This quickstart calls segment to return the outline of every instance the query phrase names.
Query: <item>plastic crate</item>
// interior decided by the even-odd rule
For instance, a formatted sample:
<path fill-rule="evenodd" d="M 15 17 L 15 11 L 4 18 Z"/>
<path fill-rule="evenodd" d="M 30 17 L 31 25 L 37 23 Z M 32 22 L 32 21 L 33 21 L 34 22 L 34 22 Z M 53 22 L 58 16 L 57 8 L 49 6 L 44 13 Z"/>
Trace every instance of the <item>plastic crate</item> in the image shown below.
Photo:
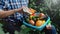
<path fill-rule="evenodd" d="M 31 25 L 32 24 L 26 23 L 27 22 L 23 21 L 23 24 L 33 29 L 40 30 L 40 31 L 43 30 L 44 27 L 49 23 L 50 19 L 50 17 L 48 17 L 46 21 L 43 25 L 39 26 L 39 27 Z"/>

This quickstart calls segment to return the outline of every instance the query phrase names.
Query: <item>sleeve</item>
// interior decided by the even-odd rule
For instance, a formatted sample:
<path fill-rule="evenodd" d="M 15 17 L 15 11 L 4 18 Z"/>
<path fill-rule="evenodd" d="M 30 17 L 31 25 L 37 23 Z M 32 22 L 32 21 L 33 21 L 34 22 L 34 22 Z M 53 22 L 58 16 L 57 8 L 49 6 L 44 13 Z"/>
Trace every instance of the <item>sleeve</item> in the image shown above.
<path fill-rule="evenodd" d="M 29 0 L 21 0 L 22 7 L 23 6 L 27 6 L 28 7 Z"/>
<path fill-rule="evenodd" d="M 1 0 L 0 1 L 0 11 L 4 9 L 5 3 Z"/>

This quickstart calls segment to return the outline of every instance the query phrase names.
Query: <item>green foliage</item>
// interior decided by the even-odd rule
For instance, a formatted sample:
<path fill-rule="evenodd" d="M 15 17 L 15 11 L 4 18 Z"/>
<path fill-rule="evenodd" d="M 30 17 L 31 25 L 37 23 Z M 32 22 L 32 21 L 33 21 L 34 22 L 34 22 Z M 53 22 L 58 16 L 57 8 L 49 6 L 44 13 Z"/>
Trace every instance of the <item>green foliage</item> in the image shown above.
<path fill-rule="evenodd" d="M 49 6 L 50 3 L 49 4 L 47 0 L 45 0 L 45 1 L 47 1 L 48 5 L 44 2 L 44 0 L 31 0 L 29 1 L 29 7 L 35 9 L 37 12 L 42 12 L 48 14 L 51 17 L 51 20 L 54 20 L 55 17 L 57 21 L 57 19 L 60 19 L 60 9 L 56 8 L 54 10 L 51 10 L 52 8 L 50 10 L 50 7 Z M 49 2 L 50 2 L 50 1 Z"/>
<path fill-rule="evenodd" d="M 31 0 L 29 1 L 29 7 L 32 8 L 38 11 L 37 12 L 43 12 L 43 13 L 47 13 L 52 18 L 56 16 L 60 17 L 60 9 L 59 8 L 55 8 L 54 10 L 50 10 L 50 8 L 52 9 L 51 7 L 49 7 L 49 5 L 50 3 L 48 3 L 48 1 L 46 0 L 45 0 L 47 3 L 44 2 L 44 0 Z M 57 15 L 57 14 L 59 14 Z M 53 15 L 51 16 L 51 15 Z M 52 17 L 52 16 L 54 16 Z M 49 2 L 50 2 L 50 1 Z M 48 3 L 48 4 L 47 3 Z M 48 13 L 49 12 L 49 13 Z"/>
<path fill-rule="evenodd" d="M 44 2 L 40 2 L 40 0 L 30 0 L 29 5 L 29 7 L 34 9 L 38 11 L 36 12 L 43 12 L 49 9 L 45 6 Z"/>
<path fill-rule="evenodd" d="M 51 18 L 52 22 L 57 23 L 55 25 L 59 28 L 59 26 L 60 24 L 57 22 L 60 22 L 60 7 L 59 7 L 60 5 L 57 5 L 57 7 L 50 7 L 52 6 L 49 4 L 50 0 L 48 0 L 49 1 L 46 0 L 44 0 L 48 2 L 46 3 L 48 3 L 48 7 L 47 4 L 42 0 L 30 0 L 29 5 L 29 7 L 34 9 L 38 11 L 36 12 L 42 12 L 48 14 Z M 54 1 L 52 0 L 51 0 L 52 2 Z M 53 4 L 51 5 L 53 6 Z M 57 8 L 58 6 L 59 8 Z M 53 8 L 54 10 L 52 10 Z M 58 0 L 56 0 L 56 1 L 57 1 Z M 58 2 L 58 4 L 59 4 L 59 3 Z M 54 8 L 55 8 L 56 9 L 54 9 Z M 57 25 L 58 25 L 58 26 L 57 26 Z"/>

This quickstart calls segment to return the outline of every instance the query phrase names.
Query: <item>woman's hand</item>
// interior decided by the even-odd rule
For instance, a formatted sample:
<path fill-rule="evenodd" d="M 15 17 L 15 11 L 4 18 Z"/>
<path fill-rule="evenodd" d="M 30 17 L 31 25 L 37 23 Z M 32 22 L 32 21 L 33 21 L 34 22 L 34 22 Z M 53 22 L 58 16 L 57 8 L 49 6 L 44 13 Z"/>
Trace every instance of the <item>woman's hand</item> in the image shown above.
<path fill-rule="evenodd" d="M 49 30 L 53 27 L 51 25 L 47 25 L 46 28 L 47 29 Z"/>

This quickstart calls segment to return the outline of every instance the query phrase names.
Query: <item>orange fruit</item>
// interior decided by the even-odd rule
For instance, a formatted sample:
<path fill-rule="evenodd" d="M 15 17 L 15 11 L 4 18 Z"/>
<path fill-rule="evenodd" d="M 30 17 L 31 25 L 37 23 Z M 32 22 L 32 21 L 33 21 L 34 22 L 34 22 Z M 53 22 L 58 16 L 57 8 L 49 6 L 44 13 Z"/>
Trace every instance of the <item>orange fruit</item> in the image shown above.
<path fill-rule="evenodd" d="M 36 26 L 40 26 L 44 24 L 45 22 L 45 20 L 39 20 L 37 21 L 36 22 Z"/>

